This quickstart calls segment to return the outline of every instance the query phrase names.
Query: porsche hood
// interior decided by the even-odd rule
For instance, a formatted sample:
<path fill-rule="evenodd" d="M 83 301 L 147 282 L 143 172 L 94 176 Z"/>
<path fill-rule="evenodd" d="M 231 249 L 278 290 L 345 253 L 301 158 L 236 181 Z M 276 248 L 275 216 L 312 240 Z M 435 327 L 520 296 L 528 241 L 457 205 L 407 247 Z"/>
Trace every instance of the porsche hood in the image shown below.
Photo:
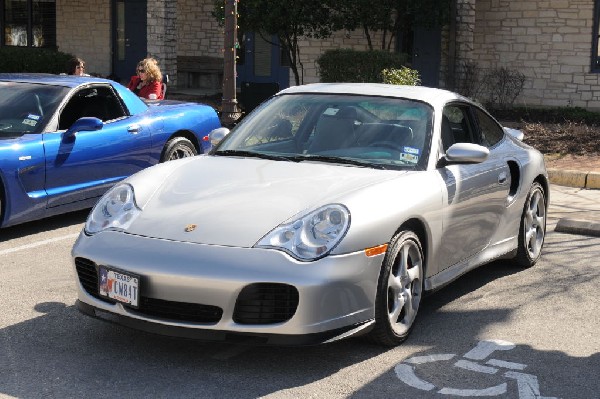
<path fill-rule="evenodd" d="M 392 171 L 375 171 L 371 169 L 310 162 L 295 163 L 291 162 L 208 156 L 199 156 L 175 168 L 172 162 L 170 173 L 152 173 L 152 167 L 144 178 L 145 185 L 150 181 L 157 185 L 153 191 L 144 186 L 138 190 L 135 177 L 131 180 L 135 191 L 154 192 L 138 203 L 143 210 L 128 230 L 129 233 L 156 238 L 213 245 L 251 247 L 261 238 L 278 225 L 319 206 L 331 203 L 344 203 L 345 196 L 364 187 L 394 178 L 404 172 Z M 155 175 L 162 178 L 153 179 Z"/>

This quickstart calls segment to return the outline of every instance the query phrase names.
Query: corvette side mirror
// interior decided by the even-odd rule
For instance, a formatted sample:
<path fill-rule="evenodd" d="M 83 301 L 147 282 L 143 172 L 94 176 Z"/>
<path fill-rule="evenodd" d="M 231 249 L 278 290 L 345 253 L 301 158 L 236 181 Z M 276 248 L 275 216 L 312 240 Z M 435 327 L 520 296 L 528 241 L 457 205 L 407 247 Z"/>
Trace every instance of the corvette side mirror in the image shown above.
<path fill-rule="evenodd" d="M 64 137 L 70 139 L 74 137 L 78 131 L 94 131 L 102 129 L 104 123 L 100 119 L 93 117 L 82 117 L 73 123 L 69 129 L 65 132 Z"/>

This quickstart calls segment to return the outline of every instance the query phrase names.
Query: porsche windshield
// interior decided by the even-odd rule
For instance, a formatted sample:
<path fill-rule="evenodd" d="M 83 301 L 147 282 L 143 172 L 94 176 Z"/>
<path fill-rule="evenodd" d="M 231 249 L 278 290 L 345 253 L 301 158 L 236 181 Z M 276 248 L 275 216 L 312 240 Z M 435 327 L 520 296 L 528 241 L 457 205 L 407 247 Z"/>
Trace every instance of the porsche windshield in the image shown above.
<path fill-rule="evenodd" d="M 60 102 L 69 89 L 64 87 L 36 84 L 16 82 L 5 82 L 0 82 L 0 138 L 5 137 L 10 137 L 27 133 L 40 133 L 48 120 L 54 113 Z"/>
<path fill-rule="evenodd" d="M 326 162 L 379 168 L 418 169 L 424 168 L 428 154 L 432 128 L 433 110 L 428 104 L 408 99 L 368 96 L 320 94 L 289 94 L 276 97 L 264 104 L 240 123 L 215 151 L 215 155 L 235 155 L 235 151 L 244 156 L 279 156 L 282 161 L 295 161 Z"/>

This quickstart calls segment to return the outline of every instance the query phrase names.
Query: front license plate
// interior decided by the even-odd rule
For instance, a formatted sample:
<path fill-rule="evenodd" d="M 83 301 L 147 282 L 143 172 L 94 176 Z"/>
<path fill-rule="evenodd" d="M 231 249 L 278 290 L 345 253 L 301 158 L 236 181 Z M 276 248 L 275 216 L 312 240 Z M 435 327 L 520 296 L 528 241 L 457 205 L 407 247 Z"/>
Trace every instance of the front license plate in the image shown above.
<path fill-rule="evenodd" d="M 100 266 L 99 269 L 99 294 L 119 302 L 127 304 L 133 307 L 138 307 L 138 303 L 140 284 L 140 280 L 139 276 L 129 273 L 115 270 Z"/>

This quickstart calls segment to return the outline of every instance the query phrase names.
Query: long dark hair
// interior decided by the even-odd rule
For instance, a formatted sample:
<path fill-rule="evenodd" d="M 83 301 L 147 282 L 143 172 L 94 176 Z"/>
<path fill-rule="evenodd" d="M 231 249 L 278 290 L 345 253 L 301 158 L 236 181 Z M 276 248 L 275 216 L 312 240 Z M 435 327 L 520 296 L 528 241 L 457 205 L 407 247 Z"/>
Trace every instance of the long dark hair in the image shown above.
<path fill-rule="evenodd" d="M 85 63 L 82 59 L 77 57 L 72 57 L 74 58 L 69 59 L 66 64 L 66 73 L 69 75 L 74 75 L 78 66 L 80 65 L 84 65 Z"/>

